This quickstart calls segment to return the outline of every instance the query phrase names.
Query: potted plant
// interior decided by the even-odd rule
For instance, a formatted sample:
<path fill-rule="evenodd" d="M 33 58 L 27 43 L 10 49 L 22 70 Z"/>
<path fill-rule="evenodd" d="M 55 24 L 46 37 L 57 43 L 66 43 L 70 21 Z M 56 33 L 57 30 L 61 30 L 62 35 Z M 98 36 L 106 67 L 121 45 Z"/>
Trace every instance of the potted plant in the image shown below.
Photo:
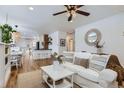
<path fill-rule="evenodd" d="M 12 41 L 12 33 L 17 31 L 15 30 L 10 26 L 7 24 L 3 24 L 5 25 L 0 25 L 0 28 L 2 40 L 3 43 L 11 43 Z"/>
<path fill-rule="evenodd" d="M 63 63 L 62 57 L 64 56 L 62 55 L 58 55 L 55 51 L 51 56 L 53 63 L 54 68 L 56 69 L 60 69 L 62 67 L 59 65 Z"/>
<path fill-rule="evenodd" d="M 62 57 L 64 56 L 62 55 L 58 55 L 55 51 L 51 56 L 51 57 L 54 63 L 55 62 L 59 62 L 57 63 L 62 64 L 63 62 Z"/>
<path fill-rule="evenodd" d="M 104 46 L 105 42 L 102 44 L 101 45 L 99 40 L 95 40 L 97 41 L 94 43 L 94 45 L 97 49 L 97 53 L 100 54 L 102 53 L 102 49 Z"/>

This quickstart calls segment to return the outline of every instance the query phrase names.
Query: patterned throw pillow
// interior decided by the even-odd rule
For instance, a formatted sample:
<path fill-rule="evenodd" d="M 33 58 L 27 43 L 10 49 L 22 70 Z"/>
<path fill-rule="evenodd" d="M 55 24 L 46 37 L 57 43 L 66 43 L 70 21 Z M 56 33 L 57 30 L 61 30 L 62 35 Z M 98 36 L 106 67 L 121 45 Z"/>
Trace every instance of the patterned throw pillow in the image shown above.
<path fill-rule="evenodd" d="M 74 64 L 77 65 L 84 66 L 82 67 L 88 68 L 89 66 L 89 61 L 90 60 L 86 59 L 75 57 Z"/>

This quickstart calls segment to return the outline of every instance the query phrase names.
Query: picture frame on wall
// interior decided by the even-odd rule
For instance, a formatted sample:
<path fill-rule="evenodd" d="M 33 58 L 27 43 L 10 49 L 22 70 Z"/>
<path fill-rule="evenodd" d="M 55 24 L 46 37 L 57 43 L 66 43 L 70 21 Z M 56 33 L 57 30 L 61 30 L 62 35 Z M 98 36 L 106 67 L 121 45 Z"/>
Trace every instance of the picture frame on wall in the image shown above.
<path fill-rule="evenodd" d="M 65 47 L 66 43 L 66 39 L 60 39 L 60 46 Z"/>

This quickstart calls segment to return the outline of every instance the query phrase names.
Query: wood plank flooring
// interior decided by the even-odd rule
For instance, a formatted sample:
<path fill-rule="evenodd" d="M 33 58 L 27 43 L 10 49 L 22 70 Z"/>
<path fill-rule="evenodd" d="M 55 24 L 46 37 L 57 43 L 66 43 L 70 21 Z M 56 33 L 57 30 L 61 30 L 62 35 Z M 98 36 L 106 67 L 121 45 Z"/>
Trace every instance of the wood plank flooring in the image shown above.
<path fill-rule="evenodd" d="M 9 88 L 16 88 L 17 78 L 18 74 L 23 73 L 29 72 L 32 71 L 39 69 L 40 69 L 41 66 L 44 66 L 52 64 L 51 60 L 50 59 L 40 60 L 34 60 L 36 61 L 32 60 L 32 59 L 31 57 L 29 61 L 29 55 L 27 55 L 24 57 L 24 61 L 22 67 L 20 67 L 17 71 L 16 67 L 12 67 L 11 71 L 11 75 L 9 79 L 6 87 Z"/>

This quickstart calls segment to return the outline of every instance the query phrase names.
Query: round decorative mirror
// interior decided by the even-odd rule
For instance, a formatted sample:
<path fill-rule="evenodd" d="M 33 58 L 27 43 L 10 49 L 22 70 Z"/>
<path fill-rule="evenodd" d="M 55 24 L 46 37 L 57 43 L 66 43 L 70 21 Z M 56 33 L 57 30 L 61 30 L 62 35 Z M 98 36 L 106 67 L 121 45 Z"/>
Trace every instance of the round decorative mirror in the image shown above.
<path fill-rule="evenodd" d="M 95 29 L 92 29 L 88 31 L 85 36 L 85 41 L 88 45 L 93 46 L 95 45 L 93 44 L 97 41 L 100 41 L 101 39 L 101 34 L 99 30 Z"/>
<path fill-rule="evenodd" d="M 90 43 L 95 42 L 97 39 L 97 34 L 95 32 L 91 32 L 88 36 L 88 38 L 87 38 Z"/>

